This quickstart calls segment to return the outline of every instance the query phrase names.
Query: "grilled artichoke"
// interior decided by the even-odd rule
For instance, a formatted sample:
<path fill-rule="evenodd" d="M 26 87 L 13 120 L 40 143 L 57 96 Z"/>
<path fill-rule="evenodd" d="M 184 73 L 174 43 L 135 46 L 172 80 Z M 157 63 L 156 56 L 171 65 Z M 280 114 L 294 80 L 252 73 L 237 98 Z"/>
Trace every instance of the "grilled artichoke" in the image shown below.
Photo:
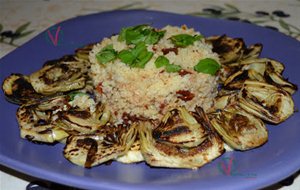
<path fill-rule="evenodd" d="M 211 122 L 213 126 L 216 130 L 222 137 L 225 142 L 231 147 L 238 150 L 246 150 L 255 148 L 262 145 L 267 141 L 268 137 L 268 132 L 263 122 L 259 119 L 244 111 L 239 107 L 235 104 L 231 105 L 227 106 L 222 110 L 218 110 L 220 111 L 216 113 L 210 115 L 212 116 Z"/>
<path fill-rule="evenodd" d="M 206 132 L 192 115 L 183 107 L 179 107 L 178 109 L 174 109 L 166 113 L 158 127 L 154 129 L 152 134 L 154 138 L 159 141 L 182 147 L 193 147 L 197 146 L 203 142 L 206 138 Z"/>
<path fill-rule="evenodd" d="M 55 122 L 57 126 L 58 126 L 66 131 L 71 134 L 90 134 L 101 128 L 103 126 L 108 122 L 110 117 L 110 113 L 107 109 L 105 105 L 98 103 L 96 106 L 95 111 L 92 111 L 88 109 L 82 109 L 78 107 L 72 108 L 66 111 L 59 112 L 58 114 L 58 118 Z"/>
<path fill-rule="evenodd" d="M 221 35 L 223 36 L 214 36 L 207 38 L 206 37 L 206 42 L 212 44 L 213 48 L 213 52 L 215 52 L 219 54 L 221 64 L 225 64 L 227 63 L 236 61 L 240 59 L 246 46 L 243 40 L 239 38 L 235 38 L 235 39 L 227 37 L 226 35 Z"/>
<path fill-rule="evenodd" d="M 33 88 L 29 81 L 28 77 L 24 75 L 20 74 L 11 74 L 10 76 L 5 79 L 2 85 L 2 88 L 7 100 L 13 103 L 21 105 L 22 104 L 27 104 L 33 102 L 34 100 L 43 98 L 43 94 L 38 94 Z"/>
<path fill-rule="evenodd" d="M 197 113 L 194 114 L 194 117 L 191 115 L 187 117 L 192 117 L 199 123 L 198 127 L 205 131 L 201 136 L 190 136 L 191 139 L 184 139 L 190 141 L 195 139 L 192 138 L 199 138 L 198 142 L 202 141 L 202 143 L 198 145 L 188 147 L 178 146 L 180 139 L 174 144 L 165 140 L 157 140 L 153 134 L 153 125 L 149 122 L 143 122 L 139 127 L 139 134 L 141 142 L 141 151 L 143 155 L 145 160 L 149 165 L 157 167 L 187 168 L 191 168 L 195 169 L 211 161 L 221 155 L 224 151 L 223 143 L 219 137 L 212 129 L 210 125 L 209 121 L 207 117 L 201 108 L 197 108 Z M 178 136 L 181 133 L 185 133 L 188 129 L 184 130 L 178 130 Z M 196 130 L 192 126 L 191 131 Z M 171 129 L 167 126 L 167 130 Z"/>
<path fill-rule="evenodd" d="M 58 127 L 53 123 L 53 119 L 52 114 L 51 112 L 44 111 L 40 111 L 32 106 L 22 106 L 18 109 L 17 113 L 17 117 L 19 125 L 20 131 L 20 135 L 21 137 L 34 142 L 39 142 L 52 143 L 56 141 L 61 141 L 69 135 L 69 134 L 65 132 L 65 131 Z"/>
<path fill-rule="evenodd" d="M 35 91 L 42 94 L 46 95 L 50 95 L 59 92 L 64 92 L 82 88 L 85 86 L 87 78 L 86 75 L 90 64 L 87 62 L 76 61 L 70 60 L 65 61 L 65 59 L 61 60 L 50 62 L 44 65 L 43 68 L 33 73 L 29 76 L 29 80 Z"/>
<path fill-rule="evenodd" d="M 283 79 L 282 75 L 276 71 L 273 65 L 269 64 L 267 64 L 266 69 L 265 77 L 267 82 L 285 90 L 286 91 L 290 94 L 296 93 L 294 92 L 297 91 L 298 87 L 296 85 L 289 82 L 285 79 Z"/>
<path fill-rule="evenodd" d="M 73 135 L 68 137 L 64 150 L 64 154 L 65 158 L 75 164 L 89 168 L 93 166 L 98 165 L 105 162 L 116 158 L 125 154 L 129 149 L 135 141 L 137 132 L 134 124 L 131 126 L 113 126 L 108 124 L 96 132 L 92 134 L 86 135 Z"/>
<path fill-rule="evenodd" d="M 266 121 L 277 124 L 285 120 L 294 113 L 294 103 L 290 94 L 283 90 L 275 86 L 262 82 L 246 80 L 243 87 L 239 93 L 238 97 L 239 105 L 246 111 Z"/>

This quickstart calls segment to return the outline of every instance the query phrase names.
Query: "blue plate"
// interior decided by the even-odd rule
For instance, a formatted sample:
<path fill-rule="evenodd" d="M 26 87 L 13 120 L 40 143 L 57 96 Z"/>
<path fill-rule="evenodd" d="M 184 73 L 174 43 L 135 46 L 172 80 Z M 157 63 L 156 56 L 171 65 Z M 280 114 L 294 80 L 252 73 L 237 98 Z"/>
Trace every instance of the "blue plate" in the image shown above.
<path fill-rule="evenodd" d="M 43 179 L 87 189 L 159 189 L 163 190 L 170 189 L 230 189 L 258 189 L 274 183 L 296 172 L 300 167 L 300 118 L 298 112 L 281 124 L 276 126 L 267 126 L 269 130 L 269 141 L 262 147 L 246 152 L 230 152 L 223 155 L 219 158 L 197 170 L 155 168 L 151 168 L 143 163 L 127 165 L 114 162 L 110 165 L 103 165 L 90 169 L 86 169 L 72 164 L 65 159 L 62 154 L 63 146 L 59 144 L 54 146 L 34 144 L 20 138 L 16 115 L 17 106 L 7 102 L 1 90 L 0 99 L 1 120 L 0 131 L 0 164 L 30 175 Z M 226 34 L 231 37 L 242 37 L 247 44 L 260 43 L 264 45 L 262 57 L 270 57 L 282 62 L 287 66 L 283 75 L 296 84 L 300 84 L 300 63 L 300 43 L 294 39 L 272 30 L 250 24 L 231 21 L 204 18 L 153 11 L 133 10 L 135 11 L 115 11 L 78 17 L 59 23 L 43 32 L 27 43 L 0 60 L 0 81 L 12 73 L 29 74 L 41 68 L 45 61 L 58 58 L 66 54 L 72 54 L 75 49 L 85 44 L 99 41 L 103 38 L 119 32 L 122 27 L 146 23 L 150 23 L 155 27 L 162 27 L 169 24 L 179 26 L 185 24 L 189 27 L 193 27 L 206 36 Z M 298 91 L 294 96 L 296 108 L 299 108 L 300 98 Z"/>

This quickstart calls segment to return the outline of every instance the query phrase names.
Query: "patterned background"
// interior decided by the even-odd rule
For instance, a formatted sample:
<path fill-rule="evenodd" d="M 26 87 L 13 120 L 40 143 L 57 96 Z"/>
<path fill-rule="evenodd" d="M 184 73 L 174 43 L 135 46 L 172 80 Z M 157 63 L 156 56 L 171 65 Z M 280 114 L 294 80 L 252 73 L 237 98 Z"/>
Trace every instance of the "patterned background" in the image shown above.
<path fill-rule="evenodd" d="M 297 39 L 300 40 L 300 0 L 205 0 L 198 1 L 196 0 L 150 0 L 146 1 L 114 0 L 23 0 L 0 0 L 0 58 L 4 56 L 54 24 L 72 17 L 111 10 L 143 9 L 152 10 L 158 10 L 184 14 L 206 17 L 234 20 L 238 22 L 245 22 L 255 24 L 279 31 Z M 0 190 L 20 190 L 25 189 L 29 182 L 35 180 L 30 177 L 20 174 L 0 165 Z M 295 173 L 296 181 L 291 185 L 293 177 L 287 180 L 267 188 L 264 190 L 272 190 L 276 189 L 285 190 L 300 190 L 300 177 Z M 53 37 L 52 42 L 55 42 L 55 31 L 52 31 Z"/>

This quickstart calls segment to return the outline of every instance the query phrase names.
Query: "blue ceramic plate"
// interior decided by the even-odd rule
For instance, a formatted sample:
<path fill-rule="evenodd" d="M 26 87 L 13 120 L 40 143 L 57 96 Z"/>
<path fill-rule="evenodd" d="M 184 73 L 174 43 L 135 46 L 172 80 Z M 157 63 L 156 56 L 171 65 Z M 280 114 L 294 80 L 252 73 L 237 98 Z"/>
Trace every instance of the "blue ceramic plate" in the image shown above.
<path fill-rule="evenodd" d="M 103 165 L 89 169 L 82 168 L 72 164 L 65 159 L 62 154 L 63 146 L 59 144 L 54 146 L 34 144 L 20 138 L 17 121 L 15 115 L 17 106 L 9 103 L 5 100 L 2 90 L 0 96 L 1 113 L 0 138 L 0 164 L 30 175 L 59 183 L 87 189 L 173 189 L 232 189 L 257 189 L 277 182 L 295 172 L 300 168 L 300 121 L 299 112 L 295 114 L 282 124 L 275 126 L 267 126 L 269 130 L 269 142 L 257 149 L 245 152 L 233 152 L 227 153 L 198 170 L 151 168 L 143 163 L 127 165 L 114 162 L 110 165 Z M 119 32 L 122 27 L 150 22 L 155 27 L 162 27 L 169 24 L 179 26 L 185 24 L 189 27 L 193 27 L 206 36 L 227 34 L 229 36 L 243 38 L 247 44 L 261 42 L 264 46 L 262 57 L 270 57 L 285 63 L 286 68 L 283 75 L 293 82 L 300 85 L 300 63 L 300 43 L 294 39 L 277 32 L 250 24 L 223 20 L 210 19 L 160 12 L 135 10 L 137 11 L 113 11 L 74 18 L 58 24 L 46 30 L 24 45 L 0 60 L 0 81 L 12 73 L 18 73 L 29 74 L 39 69 L 45 61 L 58 58 L 66 54 L 71 54 L 77 48 L 85 44 L 99 41 L 103 38 Z M 299 91 L 294 96 L 296 108 L 299 108 L 300 102 Z M 59 35 L 55 39 L 55 32 L 60 29 Z"/>

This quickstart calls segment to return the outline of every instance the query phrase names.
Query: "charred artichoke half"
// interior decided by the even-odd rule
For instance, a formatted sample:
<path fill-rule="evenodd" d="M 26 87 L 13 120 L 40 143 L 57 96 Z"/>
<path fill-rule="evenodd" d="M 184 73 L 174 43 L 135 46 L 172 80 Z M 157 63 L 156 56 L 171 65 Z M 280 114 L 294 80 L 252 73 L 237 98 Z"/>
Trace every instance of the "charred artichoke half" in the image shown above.
<path fill-rule="evenodd" d="M 56 141 L 61 141 L 65 139 L 69 134 L 64 130 L 59 127 L 55 124 L 55 117 L 52 111 L 54 108 L 60 110 L 64 109 L 66 101 L 65 97 L 57 97 L 52 99 L 32 105 L 27 105 L 29 106 L 24 105 L 20 107 L 17 112 L 17 117 L 19 125 L 21 137 L 31 141 L 36 142 L 52 143 Z"/>
<path fill-rule="evenodd" d="M 165 116 L 170 118 L 164 118 L 161 125 L 159 125 L 156 129 L 151 122 L 142 122 L 139 127 L 139 135 L 141 143 L 141 151 L 145 160 L 149 165 L 157 167 L 186 168 L 190 168 L 195 169 L 211 161 L 221 155 L 224 151 L 223 143 L 217 134 L 213 131 L 209 121 L 203 110 L 201 108 L 197 108 L 197 113 L 192 114 L 185 110 L 185 108 L 171 110 L 171 112 Z"/>
<path fill-rule="evenodd" d="M 286 79 L 283 78 L 281 74 L 284 68 L 283 64 L 277 61 L 271 59 L 263 58 L 257 58 L 253 59 L 243 60 L 239 62 L 235 63 L 230 66 L 232 70 L 236 71 L 229 74 L 232 74 L 226 78 L 221 78 L 224 82 L 224 87 L 227 89 L 241 89 L 246 79 L 264 82 L 274 85 L 286 91 L 292 95 L 297 89 L 297 85 L 291 83 Z"/>
<path fill-rule="evenodd" d="M 223 36 L 212 36 L 205 39 L 207 43 L 211 44 L 213 48 L 213 52 L 215 52 L 219 54 L 221 64 L 224 65 L 232 65 L 230 64 L 240 60 L 258 58 L 262 50 L 262 44 L 256 44 L 249 46 L 251 47 L 246 47 L 245 42 L 240 38 L 231 38 L 225 35 L 221 35 Z"/>
<path fill-rule="evenodd" d="M 73 135 L 68 137 L 64 150 L 64 154 L 65 158 L 75 164 L 89 168 L 117 158 L 125 154 L 130 148 L 135 141 L 137 132 L 135 124 L 131 126 L 121 126 L 123 125 L 116 126 L 108 124 L 96 132 L 92 134 L 86 135 Z"/>
<path fill-rule="evenodd" d="M 239 106 L 249 113 L 254 115 L 266 121 L 277 124 L 284 121 L 294 113 L 294 103 L 291 95 L 287 92 L 273 85 L 268 84 L 263 82 L 256 81 L 246 80 L 243 87 L 238 95 Z"/>
<path fill-rule="evenodd" d="M 26 104 L 31 103 L 38 99 L 40 99 L 44 97 L 42 94 L 36 93 L 29 81 L 29 79 L 27 76 L 20 74 L 11 74 L 10 76 L 5 79 L 2 85 L 2 88 L 4 93 L 7 100 L 13 103 L 21 105 L 22 104 Z"/>
<path fill-rule="evenodd" d="M 268 132 L 263 121 L 256 117 L 246 112 L 236 104 L 235 104 L 224 107 L 226 108 L 220 110 L 216 113 L 210 114 L 211 118 L 211 122 L 213 126 L 216 130 L 222 137 L 225 142 L 231 147 L 238 150 L 246 150 L 255 148 L 262 145 L 267 142 L 268 136 Z"/>
<path fill-rule="evenodd" d="M 105 105 L 98 103 L 95 108 L 95 111 L 91 111 L 90 109 L 84 109 L 77 107 L 77 106 L 65 111 L 62 111 L 58 113 L 58 118 L 55 122 L 57 126 L 58 126 L 66 131 L 71 134 L 90 134 L 101 128 L 103 126 L 108 122 L 110 117 L 110 113 L 107 109 Z"/>
<path fill-rule="evenodd" d="M 90 66 L 89 62 L 82 61 L 78 61 L 73 59 L 65 61 L 64 59 L 55 61 L 46 64 L 39 70 L 33 73 L 29 76 L 29 80 L 35 91 L 42 94 L 46 95 L 50 95 L 59 92 L 65 92 L 69 91 L 83 88 L 85 86 L 87 78 L 86 75 Z"/>

